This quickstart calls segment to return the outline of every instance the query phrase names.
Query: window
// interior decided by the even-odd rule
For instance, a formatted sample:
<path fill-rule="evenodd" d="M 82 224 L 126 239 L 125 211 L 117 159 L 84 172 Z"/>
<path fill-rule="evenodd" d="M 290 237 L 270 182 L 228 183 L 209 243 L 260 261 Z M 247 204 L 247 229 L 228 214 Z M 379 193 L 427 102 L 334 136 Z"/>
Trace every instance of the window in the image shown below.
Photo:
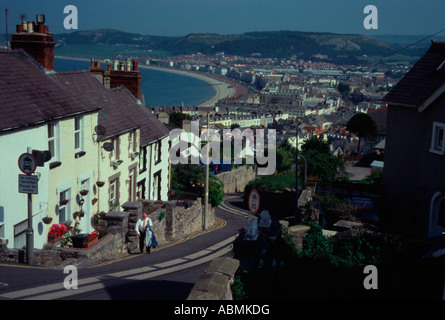
<path fill-rule="evenodd" d="M 118 201 L 118 194 L 117 196 L 118 190 L 117 191 L 118 183 L 118 179 L 115 179 L 110 182 L 109 193 L 110 208 L 111 208 L 115 207 Z"/>
<path fill-rule="evenodd" d="M 60 159 L 60 139 L 59 126 L 58 122 L 50 122 L 52 123 L 48 123 L 48 149 L 51 153 L 51 158 L 50 169 L 54 168 L 60 165 L 61 164 Z"/>
<path fill-rule="evenodd" d="M 157 172 L 156 172 L 153 177 L 154 177 L 153 182 L 153 199 L 151 200 L 161 200 L 161 170 Z"/>
<path fill-rule="evenodd" d="M 145 171 L 146 170 L 147 156 L 147 148 L 145 147 L 141 147 L 139 155 L 139 173 L 141 173 Z"/>
<path fill-rule="evenodd" d="M 154 145 L 154 149 L 153 153 L 154 153 L 155 164 L 158 164 L 161 160 L 161 141 L 157 141 Z"/>
<path fill-rule="evenodd" d="M 135 201 L 136 199 L 136 169 L 134 168 L 132 169 L 130 169 L 128 183 L 128 192 L 129 196 L 128 197 L 128 201 Z"/>
<path fill-rule="evenodd" d="M 59 217 L 59 223 L 64 223 L 71 220 L 71 207 L 70 203 L 71 193 L 71 189 L 67 189 L 59 193 L 59 211 L 58 209 Z"/>
<path fill-rule="evenodd" d="M 76 153 L 76 157 L 80 156 L 80 152 L 84 151 L 84 118 L 81 116 L 74 118 L 74 152 Z"/>
<path fill-rule="evenodd" d="M 445 134 L 445 124 L 443 123 L 434 122 L 433 124 L 432 141 L 430 151 L 431 152 L 442 155 L 445 153 L 444 132 Z"/>

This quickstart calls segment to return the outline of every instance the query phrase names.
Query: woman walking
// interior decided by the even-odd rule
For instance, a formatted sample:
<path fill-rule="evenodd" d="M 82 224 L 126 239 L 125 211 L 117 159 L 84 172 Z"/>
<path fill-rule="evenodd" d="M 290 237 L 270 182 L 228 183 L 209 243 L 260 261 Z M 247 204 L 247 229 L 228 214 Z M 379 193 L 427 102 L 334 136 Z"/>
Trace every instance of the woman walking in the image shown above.
<path fill-rule="evenodd" d="M 137 222 L 135 229 L 138 235 L 139 239 L 140 254 L 141 253 L 143 253 L 145 246 L 147 254 L 148 253 L 150 253 L 151 245 L 151 239 L 153 235 L 152 231 L 151 230 L 151 226 L 153 225 L 152 221 L 148 216 L 148 215 L 145 211 L 142 216 Z"/>

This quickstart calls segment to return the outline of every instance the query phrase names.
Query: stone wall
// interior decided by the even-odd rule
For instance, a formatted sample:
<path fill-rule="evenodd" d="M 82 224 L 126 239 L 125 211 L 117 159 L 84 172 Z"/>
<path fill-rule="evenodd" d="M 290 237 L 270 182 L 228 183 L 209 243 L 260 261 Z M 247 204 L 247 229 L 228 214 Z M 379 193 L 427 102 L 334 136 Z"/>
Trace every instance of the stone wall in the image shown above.
<path fill-rule="evenodd" d="M 200 277 L 195 284 L 187 299 L 188 300 L 233 300 L 231 286 L 233 282 L 235 274 L 240 264 L 238 260 L 227 257 L 224 257 L 213 260 Z"/>
<path fill-rule="evenodd" d="M 89 248 L 63 248 L 52 245 L 48 245 L 41 249 L 34 249 L 34 265 L 50 267 L 63 267 L 67 265 L 88 266 L 103 260 L 130 253 L 139 252 L 139 240 L 135 230 L 137 220 L 141 217 L 144 210 L 150 213 L 150 217 L 153 222 L 153 230 L 160 246 L 164 245 L 193 233 L 207 228 L 213 224 L 215 220 L 214 209 L 211 210 L 206 218 L 203 214 L 203 206 L 198 198 L 189 208 L 177 206 L 176 201 L 143 201 L 128 202 L 122 205 L 123 211 L 110 212 L 94 226 L 96 230 L 106 232 L 105 236 L 99 240 L 97 244 Z M 0 261 L 21 262 L 26 262 L 24 250 L 8 249 L 6 241 L 0 241 Z"/>
<path fill-rule="evenodd" d="M 252 166 L 242 166 L 229 172 L 225 172 L 217 174 L 216 177 L 224 183 L 224 194 L 231 193 L 240 192 L 244 192 L 244 189 L 248 182 L 253 181 L 256 177 L 256 169 Z"/>

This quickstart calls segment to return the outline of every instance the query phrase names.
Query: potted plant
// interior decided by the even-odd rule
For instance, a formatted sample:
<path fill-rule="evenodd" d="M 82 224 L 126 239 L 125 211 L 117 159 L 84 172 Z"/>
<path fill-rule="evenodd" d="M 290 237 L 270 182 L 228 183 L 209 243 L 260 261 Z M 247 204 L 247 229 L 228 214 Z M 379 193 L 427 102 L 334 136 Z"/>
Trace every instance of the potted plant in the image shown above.
<path fill-rule="evenodd" d="M 79 191 L 79 192 L 82 196 L 86 196 L 87 195 L 89 191 L 84 189 L 82 190 Z"/>
<path fill-rule="evenodd" d="M 77 219 L 80 215 L 81 214 L 77 211 L 73 213 L 73 219 Z"/>
<path fill-rule="evenodd" d="M 136 152 L 131 153 L 131 159 L 134 160 L 139 154 L 140 153 L 136 151 Z"/>
<path fill-rule="evenodd" d="M 99 199 L 95 198 L 92 200 L 92 205 L 94 205 L 98 200 Z"/>
<path fill-rule="evenodd" d="M 60 200 L 59 203 L 60 206 L 64 206 L 64 205 L 68 204 L 69 200 L 67 199 L 63 199 L 65 200 Z"/>
<path fill-rule="evenodd" d="M 113 167 L 116 168 L 122 163 L 123 163 L 123 160 L 117 159 L 119 160 L 114 160 L 113 163 Z"/>
<path fill-rule="evenodd" d="M 54 243 L 60 240 L 65 232 L 69 229 L 68 228 L 66 225 L 62 224 L 53 224 L 49 230 L 48 233 L 48 241 L 52 243 Z"/>
<path fill-rule="evenodd" d="M 52 222 L 53 218 L 51 217 L 45 216 L 47 217 L 43 217 L 42 220 L 42 222 L 46 224 L 50 224 Z"/>
<path fill-rule="evenodd" d="M 105 183 L 104 181 L 97 181 L 96 184 L 98 187 L 103 187 Z"/>
<path fill-rule="evenodd" d="M 86 237 L 86 241 L 83 243 L 83 247 L 86 248 L 88 248 L 94 245 L 98 242 L 98 238 L 99 234 L 97 231 L 94 231 Z"/>

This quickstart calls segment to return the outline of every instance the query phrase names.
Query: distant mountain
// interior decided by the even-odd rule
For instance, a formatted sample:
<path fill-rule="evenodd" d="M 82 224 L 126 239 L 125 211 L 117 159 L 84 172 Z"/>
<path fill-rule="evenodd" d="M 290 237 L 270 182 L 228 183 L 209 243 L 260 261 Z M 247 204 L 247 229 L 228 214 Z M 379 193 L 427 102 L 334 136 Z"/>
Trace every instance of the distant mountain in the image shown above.
<path fill-rule="evenodd" d="M 178 37 L 143 35 L 108 29 L 80 31 L 67 34 L 59 34 L 55 36 L 57 44 L 56 53 L 67 51 L 75 53 L 75 49 L 86 50 L 86 46 L 101 46 L 101 53 L 105 47 L 114 47 L 109 54 L 136 55 L 140 56 L 144 55 L 160 54 L 166 56 L 172 56 L 195 53 L 199 52 L 210 55 L 222 52 L 229 55 L 253 56 L 259 56 L 267 58 L 288 58 L 292 56 L 305 59 L 322 59 L 335 62 L 359 62 L 369 56 L 380 57 L 388 55 L 394 51 L 393 47 L 377 38 L 363 35 L 285 31 L 248 32 L 243 34 L 223 35 L 206 33 L 194 34 Z"/>

